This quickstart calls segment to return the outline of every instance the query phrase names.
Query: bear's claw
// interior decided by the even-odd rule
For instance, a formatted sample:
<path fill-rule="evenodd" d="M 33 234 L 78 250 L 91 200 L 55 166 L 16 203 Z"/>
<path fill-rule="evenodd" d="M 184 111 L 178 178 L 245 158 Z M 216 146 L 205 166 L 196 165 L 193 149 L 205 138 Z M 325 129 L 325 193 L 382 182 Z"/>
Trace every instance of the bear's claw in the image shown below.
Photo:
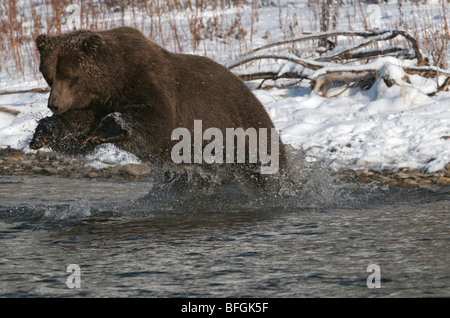
<path fill-rule="evenodd" d="M 120 113 L 111 113 L 102 119 L 97 129 L 93 132 L 93 136 L 88 137 L 85 141 L 85 144 L 89 142 L 95 144 L 108 143 L 112 143 L 120 140 L 123 138 L 125 131 L 123 127 L 124 123 Z"/>
<path fill-rule="evenodd" d="M 88 143 L 89 142 L 93 143 L 97 143 L 97 142 L 98 137 L 96 136 L 89 136 L 91 137 L 86 138 L 84 142 L 84 144 Z"/>
<path fill-rule="evenodd" d="M 29 147 L 34 150 L 35 150 L 39 149 L 43 147 L 47 144 L 49 139 L 47 136 L 44 136 L 39 139 L 37 138 L 33 138 L 33 139 L 30 143 Z"/>
<path fill-rule="evenodd" d="M 31 149 L 36 150 L 42 148 L 44 145 L 44 143 L 40 141 L 33 141 L 35 142 L 31 142 L 29 146 L 30 148 Z"/>
<path fill-rule="evenodd" d="M 97 136 L 91 136 L 85 139 L 87 140 L 84 141 L 85 145 L 87 143 L 92 143 L 97 145 L 99 144 L 106 143 L 110 143 L 115 141 L 119 139 L 120 136 L 111 136 L 107 137 Z"/>

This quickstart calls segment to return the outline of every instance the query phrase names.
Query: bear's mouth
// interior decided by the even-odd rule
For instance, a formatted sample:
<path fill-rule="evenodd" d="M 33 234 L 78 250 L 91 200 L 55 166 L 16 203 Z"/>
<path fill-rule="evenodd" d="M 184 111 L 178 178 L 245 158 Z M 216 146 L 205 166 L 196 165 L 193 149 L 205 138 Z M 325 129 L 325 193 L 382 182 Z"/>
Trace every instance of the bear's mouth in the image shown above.
<path fill-rule="evenodd" d="M 48 141 L 48 137 L 47 136 L 43 136 L 39 139 L 33 138 L 29 145 L 30 149 L 35 150 L 37 150 L 47 145 Z"/>

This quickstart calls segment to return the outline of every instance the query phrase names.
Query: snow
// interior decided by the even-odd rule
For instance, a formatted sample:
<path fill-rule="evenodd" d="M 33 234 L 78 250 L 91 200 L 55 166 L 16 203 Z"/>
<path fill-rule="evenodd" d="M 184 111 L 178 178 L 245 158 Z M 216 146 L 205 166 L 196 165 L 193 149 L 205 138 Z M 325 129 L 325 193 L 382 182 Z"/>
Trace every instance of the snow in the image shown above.
<path fill-rule="evenodd" d="M 377 68 L 401 85 L 388 86 L 380 79 L 369 90 L 364 91 L 354 88 L 346 90 L 336 97 L 328 98 L 313 94 L 305 82 L 285 88 L 256 89 L 260 82 L 248 83 L 254 93 L 266 109 L 285 143 L 306 151 L 309 160 L 322 159 L 332 160 L 332 169 L 347 167 L 355 169 L 367 168 L 378 170 L 406 167 L 415 168 L 428 172 L 433 172 L 443 168 L 450 160 L 450 140 L 445 140 L 442 136 L 450 136 L 450 92 L 440 92 L 431 97 L 427 94 L 435 91 L 437 79 L 425 79 L 419 76 L 409 76 L 411 84 L 402 80 L 404 74 L 400 65 L 410 65 L 411 61 L 401 61 L 393 57 L 381 58 L 363 66 L 342 66 L 343 69 L 358 70 Z M 34 93 L 0 95 L 0 107 L 17 110 L 21 113 L 17 116 L 0 111 L 0 148 L 11 147 L 30 152 L 28 145 L 39 119 L 52 114 L 47 108 L 48 94 Z M 94 168 L 102 168 L 110 165 L 140 162 L 135 156 L 124 152 L 111 145 L 100 145 L 88 158 L 92 160 Z M 25 79 L 12 76 L 4 70 L 0 72 L 0 92 L 46 86 L 43 79 L 34 80 L 28 74 Z M 258 25 L 273 26 L 274 16 L 278 15 L 277 9 L 269 6 L 265 15 L 264 7 L 260 9 Z M 304 68 L 290 62 L 277 65 L 277 72 L 302 72 Z M 254 48 L 277 40 L 273 30 L 268 41 L 261 39 L 262 31 L 253 36 Z M 206 51 L 212 51 L 216 44 L 208 40 L 202 44 Z M 214 60 L 231 62 L 228 56 L 215 55 Z M 314 73 L 313 77 L 328 69 L 324 68 Z M 306 5 L 300 5 L 301 10 L 310 10 Z"/>
<path fill-rule="evenodd" d="M 381 80 L 367 92 L 353 92 L 341 97 L 329 99 L 319 96 L 311 96 L 308 91 L 289 97 L 280 97 L 280 95 L 292 95 L 288 90 L 284 94 L 279 90 L 272 92 L 256 91 L 257 96 L 263 101 L 276 126 L 280 131 L 284 142 L 307 151 L 308 156 L 316 158 L 326 158 L 333 161 L 332 168 L 350 167 L 355 169 L 366 168 L 377 170 L 406 167 L 415 168 L 430 172 L 442 169 L 450 160 L 450 146 L 442 137 L 449 134 L 450 112 L 450 93 L 442 94 L 438 97 L 432 98 L 418 91 L 409 92 L 397 86 L 387 87 Z"/>
<path fill-rule="evenodd" d="M 96 169 L 100 169 L 115 165 L 119 165 L 137 163 L 142 163 L 134 154 L 128 153 L 119 149 L 112 144 L 101 144 L 90 154 L 86 155 L 87 159 L 91 161 L 88 165 Z"/>

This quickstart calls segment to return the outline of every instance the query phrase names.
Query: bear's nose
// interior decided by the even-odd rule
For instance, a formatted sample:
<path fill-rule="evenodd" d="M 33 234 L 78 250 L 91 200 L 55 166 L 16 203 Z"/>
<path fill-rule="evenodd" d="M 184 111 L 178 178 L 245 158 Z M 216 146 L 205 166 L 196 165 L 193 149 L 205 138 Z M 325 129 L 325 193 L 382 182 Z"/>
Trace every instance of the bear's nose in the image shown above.
<path fill-rule="evenodd" d="M 59 102 L 51 102 L 53 103 L 48 103 L 48 107 L 54 114 L 57 111 L 60 106 Z"/>

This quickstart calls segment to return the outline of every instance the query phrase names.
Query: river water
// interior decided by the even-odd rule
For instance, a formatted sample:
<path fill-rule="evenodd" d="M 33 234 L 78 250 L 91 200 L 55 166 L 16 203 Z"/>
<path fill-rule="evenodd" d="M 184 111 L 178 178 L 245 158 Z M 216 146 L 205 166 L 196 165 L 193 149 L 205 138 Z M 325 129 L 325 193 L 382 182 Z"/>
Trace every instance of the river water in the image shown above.
<path fill-rule="evenodd" d="M 154 181 L 94 181 L 45 176 L 1 176 L 0 181 L 0 297 L 450 297 L 450 187 L 408 190 L 377 188 L 370 189 L 328 180 L 320 185 L 307 184 L 301 191 L 308 194 L 293 200 L 271 196 L 246 198 L 227 187 L 220 188 L 221 196 L 207 192 L 181 200 L 175 196 L 160 200 L 153 199 L 148 193 L 153 191 Z M 380 278 L 378 288 L 368 288 L 368 277 L 373 274 Z M 70 264 L 75 264 L 80 271 L 67 271 Z M 79 289 L 67 284 L 68 277 L 72 283 L 78 282 Z M 367 270 L 373 264 L 379 266 L 379 271 Z M 369 285 L 378 281 L 371 276 Z"/>

